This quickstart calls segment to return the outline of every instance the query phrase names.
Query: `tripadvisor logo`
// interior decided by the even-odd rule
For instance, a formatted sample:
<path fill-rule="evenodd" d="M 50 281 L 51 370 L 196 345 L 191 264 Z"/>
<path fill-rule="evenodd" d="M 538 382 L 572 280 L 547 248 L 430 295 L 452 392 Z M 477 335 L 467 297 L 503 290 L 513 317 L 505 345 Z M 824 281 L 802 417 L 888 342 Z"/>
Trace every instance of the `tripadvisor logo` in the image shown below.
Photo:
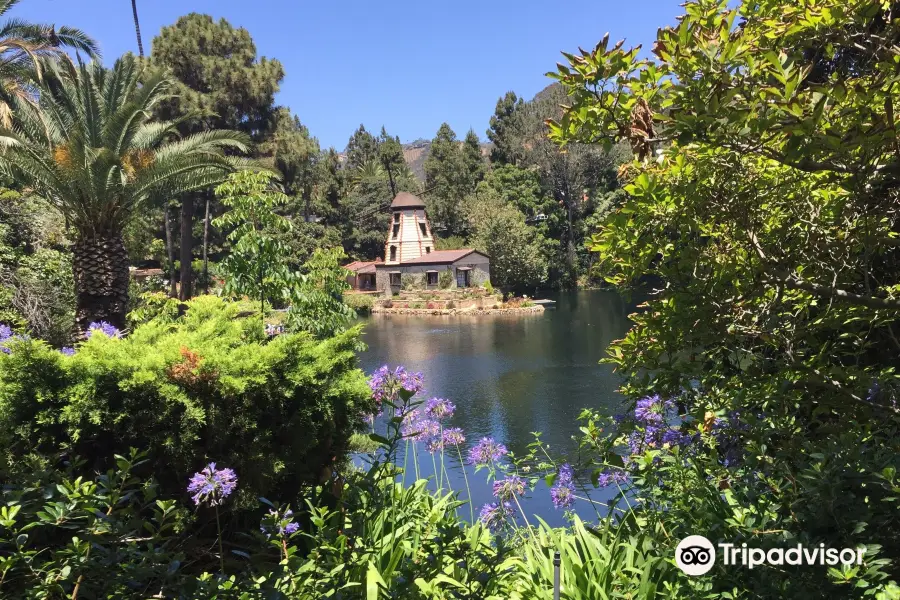
<path fill-rule="evenodd" d="M 866 548 L 845 548 L 841 549 L 827 548 L 822 543 L 817 547 L 807 548 L 801 544 L 788 548 L 772 548 L 767 550 L 749 547 L 744 543 L 739 546 L 731 543 L 717 543 L 722 555 L 722 564 L 728 566 L 743 566 L 751 569 L 763 565 L 822 565 L 835 566 L 839 564 L 850 565 L 861 565 Z M 716 561 L 716 551 L 712 543 L 704 536 L 692 535 L 681 540 L 676 548 L 675 557 L 676 564 L 686 575 L 697 576 L 705 574 L 712 569 Z"/>

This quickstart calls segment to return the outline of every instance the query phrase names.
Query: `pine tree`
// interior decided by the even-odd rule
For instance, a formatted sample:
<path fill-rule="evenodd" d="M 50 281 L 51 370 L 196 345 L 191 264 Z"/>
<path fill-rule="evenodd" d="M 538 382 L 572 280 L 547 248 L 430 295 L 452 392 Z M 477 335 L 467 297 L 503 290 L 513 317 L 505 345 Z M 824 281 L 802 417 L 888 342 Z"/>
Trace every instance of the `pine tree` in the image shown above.
<path fill-rule="evenodd" d="M 470 129 L 465 138 L 461 150 L 461 191 L 466 194 L 472 193 L 475 189 L 478 183 L 484 179 L 486 171 L 486 167 L 484 158 L 482 154 L 480 141 L 474 130 Z"/>
<path fill-rule="evenodd" d="M 173 25 L 164 27 L 153 42 L 151 58 L 153 63 L 166 69 L 177 82 L 177 95 L 158 106 L 158 115 L 165 120 L 179 120 L 179 129 L 183 135 L 223 129 L 231 129 L 248 133 L 255 142 L 264 141 L 274 120 L 274 96 L 285 73 L 280 61 L 257 57 L 256 47 L 247 29 L 234 27 L 223 18 L 216 23 L 210 15 L 192 13 L 182 17 Z M 193 215 L 194 204 L 199 198 L 208 204 L 212 196 L 211 191 L 188 194 L 181 198 L 181 298 L 191 297 L 192 279 Z"/>
<path fill-rule="evenodd" d="M 518 98 L 514 92 L 510 91 L 497 101 L 494 115 L 490 118 L 490 128 L 487 132 L 488 139 L 494 144 L 490 156 L 491 164 L 515 164 L 521 157 L 522 142 L 521 137 L 519 112 L 524 104 L 523 100 Z"/>
<path fill-rule="evenodd" d="M 427 203 L 430 218 L 436 229 L 445 236 L 458 235 L 463 232 L 466 227 L 461 207 L 465 194 L 462 190 L 464 186 L 463 170 L 464 170 L 460 146 L 455 134 L 449 124 L 443 123 L 432 141 L 429 154 L 424 164 L 426 179 L 425 199 Z"/>
<path fill-rule="evenodd" d="M 351 137 L 346 148 L 347 165 L 351 170 L 360 168 L 366 163 L 372 160 L 378 160 L 378 143 L 375 137 L 365 129 L 364 124 L 360 126 Z"/>

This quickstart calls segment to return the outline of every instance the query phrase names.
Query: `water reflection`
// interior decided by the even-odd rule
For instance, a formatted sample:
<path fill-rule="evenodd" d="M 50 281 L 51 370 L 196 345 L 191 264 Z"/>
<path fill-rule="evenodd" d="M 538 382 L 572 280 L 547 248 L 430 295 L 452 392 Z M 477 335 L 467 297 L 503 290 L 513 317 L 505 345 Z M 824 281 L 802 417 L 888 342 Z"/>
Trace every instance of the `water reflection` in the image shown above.
<path fill-rule="evenodd" d="M 626 317 L 631 308 L 613 291 L 583 291 L 557 295 L 557 308 L 538 315 L 471 317 L 429 316 L 378 316 L 368 319 L 364 339 L 370 348 L 361 355 L 362 368 L 369 373 L 383 364 L 401 365 L 425 375 L 426 397 L 447 397 L 458 406 L 450 425 L 463 428 L 469 444 L 490 435 L 517 453 L 523 453 L 537 431 L 554 453 L 565 454 L 575 449 L 572 436 L 577 434 L 577 417 L 583 408 L 597 408 L 613 414 L 621 399 L 615 390 L 621 382 L 610 366 L 598 364 L 610 342 L 623 336 L 629 325 Z M 561 514 L 554 509 L 543 483 L 523 505 L 527 513 L 539 515 L 552 524 L 562 524 Z M 468 472 L 476 509 L 493 498 L 482 472 L 474 476 Z M 465 489 L 455 454 L 446 456 L 454 489 Z M 431 474 L 431 457 L 421 448 L 418 461 L 422 474 Z M 586 517 L 594 517 L 593 509 L 585 502 L 575 508 Z"/>

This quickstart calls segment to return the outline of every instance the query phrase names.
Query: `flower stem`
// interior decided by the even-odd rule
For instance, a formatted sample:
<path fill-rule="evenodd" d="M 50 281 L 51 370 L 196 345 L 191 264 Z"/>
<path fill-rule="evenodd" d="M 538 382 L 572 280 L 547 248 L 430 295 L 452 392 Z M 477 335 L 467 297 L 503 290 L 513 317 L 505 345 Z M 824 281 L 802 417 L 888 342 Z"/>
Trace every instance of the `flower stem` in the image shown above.
<path fill-rule="evenodd" d="M 433 466 L 433 471 L 435 479 L 435 483 L 437 491 L 441 489 L 439 485 L 438 478 L 439 473 L 437 469 L 435 457 L 433 452 L 430 452 L 432 460 Z"/>
<path fill-rule="evenodd" d="M 464 477 L 466 488 L 467 494 L 467 498 L 470 510 L 470 524 L 474 525 L 474 517 L 473 502 L 467 477 L 465 464 L 462 457 L 460 448 L 457 443 L 456 447 L 458 455 L 460 460 L 460 464 Z"/>
<path fill-rule="evenodd" d="M 224 563 L 224 557 L 222 541 L 221 529 L 219 512 L 218 505 L 215 505 L 215 510 L 217 527 L 218 539 L 219 553 L 220 563 L 220 567 L 223 578 L 225 574 Z"/>

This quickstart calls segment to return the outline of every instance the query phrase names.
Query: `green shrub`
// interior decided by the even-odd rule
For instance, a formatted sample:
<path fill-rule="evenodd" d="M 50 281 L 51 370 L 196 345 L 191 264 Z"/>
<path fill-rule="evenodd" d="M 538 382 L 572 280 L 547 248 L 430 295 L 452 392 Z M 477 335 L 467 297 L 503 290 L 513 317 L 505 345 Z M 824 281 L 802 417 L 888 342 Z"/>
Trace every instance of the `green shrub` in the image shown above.
<path fill-rule="evenodd" d="M 0 354 L 0 432 L 6 469 L 12 469 L 35 452 L 49 457 L 64 451 L 87 457 L 108 457 L 134 447 L 147 450 L 163 490 L 169 494 L 183 493 L 186 478 L 208 459 L 222 461 L 243 473 L 244 501 L 255 504 L 257 496 L 273 494 L 292 499 L 303 486 L 320 481 L 337 457 L 345 456 L 350 435 L 362 425 L 361 414 L 369 407 L 371 395 L 353 354 L 360 330 L 353 329 L 319 342 L 306 333 L 280 335 L 266 341 L 258 317 L 238 318 L 239 306 L 208 295 L 190 300 L 185 316 L 175 319 L 167 312 L 138 327 L 125 339 L 111 339 L 95 333 L 69 358 L 39 342 L 17 343 L 10 355 Z"/>
<path fill-rule="evenodd" d="M 440 289 L 449 289 L 453 284 L 453 276 L 450 270 L 446 270 L 439 273 L 439 285 Z"/>
<path fill-rule="evenodd" d="M 375 304 L 375 297 L 371 294 L 344 294 L 343 299 L 345 304 L 356 311 L 361 314 L 366 314 L 370 313 Z"/>
<path fill-rule="evenodd" d="M 485 280 L 483 287 L 488 295 L 492 295 L 494 293 L 494 289 L 490 281 L 491 280 Z"/>

